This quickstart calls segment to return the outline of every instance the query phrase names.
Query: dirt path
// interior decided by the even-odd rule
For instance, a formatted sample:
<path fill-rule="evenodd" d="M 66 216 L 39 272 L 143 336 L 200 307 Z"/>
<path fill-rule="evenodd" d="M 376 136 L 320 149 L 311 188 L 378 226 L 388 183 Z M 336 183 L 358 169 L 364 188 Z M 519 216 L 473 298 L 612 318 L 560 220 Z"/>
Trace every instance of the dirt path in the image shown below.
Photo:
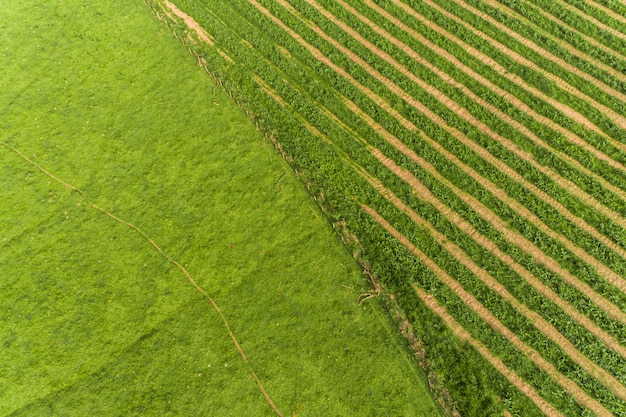
<path fill-rule="evenodd" d="M 543 317 L 520 302 L 501 284 L 487 271 L 475 264 L 460 247 L 451 242 L 431 225 L 405 204 L 378 180 L 368 174 L 366 180 L 399 210 L 405 213 L 418 225 L 428 230 L 431 236 L 450 254 L 460 263 L 470 271 L 489 288 L 501 297 L 523 316 L 527 319 L 542 333 L 563 349 L 569 357 L 589 374 L 597 379 L 618 397 L 626 401 L 626 389 L 622 383 L 605 370 L 586 357 L 583 353 L 558 331 L 559 330 L 547 321 Z M 391 168 L 399 177 L 403 177 L 408 173 L 401 168 L 396 166 Z M 424 201 L 430 201 L 430 196 L 424 195 Z M 427 188 L 422 186 L 421 190 Z M 619 345 L 617 341 L 613 343 Z"/>
<path fill-rule="evenodd" d="M 612 416 L 602 405 L 592 398 L 573 382 L 560 373 L 556 367 L 547 361 L 534 349 L 527 345 L 503 324 L 487 309 L 470 294 L 465 291 L 460 284 L 453 279 L 443 270 L 405 237 L 395 229 L 381 216 L 375 210 L 363 205 L 363 210 L 373 217 L 378 223 L 420 260 L 423 264 L 434 272 L 440 280 L 450 288 L 463 302 L 493 329 L 504 337 L 535 364 L 538 368 L 550 375 L 562 388 L 575 398 L 577 402 L 590 409 L 600 416 Z"/>
<path fill-rule="evenodd" d="M 590 153 L 597 159 L 605 162 L 613 168 L 626 171 L 626 166 L 620 163 L 591 145 L 582 138 L 574 134 L 548 118 L 543 116 L 536 112 L 516 97 L 492 83 L 465 65 L 446 50 L 436 45 L 370 0 L 364 0 L 365 4 L 399 28 L 430 49 L 446 59 L 467 75 L 509 102 L 520 110 L 533 118 L 540 123 L 561 134 L 571 143 Z M 626 199 L 626 191 L 616 187 L 597 175 L 592 173 L 578 162 L 565 153 L 557 150 L 535 135 L 532 131 L 503 112 L 478 96 L 464 85 L 460 83 L 423 58 L 414 50 L 385 31 L 379 28 L 380 34 L 402 50 L 415 61 L 437 73 L 442 79 L 461 90 L 479 104 L 494 113 L 538 144 L 542 143 L 549 147 L 558 155 L 588 175 L 592 175 L 607 188 L 621 197 Z M 422 17 L 424 24 L 426 20 Z"/>
<path fill-rule="evenodd" d="M 216 45 L 215 44 L 214 39 L 203 29 L 199 23 L 195 21 L 192 17 L 186 14 L 182 11 L 176 7 L 176 5 L 167 0 L 164 0 L 163 4 L 173 13 L 184 21 L 187 26 L 194 31 L 200 40 L 212 46 Z"/>
<path fill-rule="evenodd" d="M 543 252 L 522 236 L 512 232 L 505 223 L 496 228 L 505 235 L 510 242 L 519 246 L 527 253 L 531 254 L 537 263 L 542 263 L 560 275 L 571 285 L 590 297 L 595 303 L 612 317 L 626 323 L 626 314 L 610 302 L 595 292 L 587 285 L 574 277 L 551 258 L 546 256 Z M 344 70 L 333 63 L 317 49 L 306 42 L 296 33 L 254 0 L 249 0 L 257 9 L 267 16 L 305 48 L 317 59 L 341 75 L 367 95 L 384 109 L 390 109 L 390 105 L 376 94 L 359 83 Z M 462 164 L 456 157 L 440 146 L 437 142 L 427 137 L 430 144 L 456 164 Z M 479 212 L 487 221 L 494 222 L 496 227 L 500 225 L 499 218 L 492 213 L 488 208 Z M 410 130 L 417 130 L 416 125 L 400 116 L 399 121 Z M 464 196 L 470 200 L 463 200 L 471 204 L 477 201 L 469 196 Z M 592 261 L 594 265 L 599 263 L 582 251 Z M 478 177 L 481 183 L 486 183 L 484 179 Z M 478 202 L 478 209 L 483 205 Z M 391 115 L 398 114 L 392 111 Z M 462 199 L 465 194 L 460 194 Z M 470 169 L 470 174 L 474 171 Z M 457 188 L 453 186 L 453 191 Z"/>
<path fill-rule="evenodd" d="M 626 33 L 626 17 L 621 15 L 618 13 L 594 0 L 587 0 L 588 3 L 596 8 L 600 9 L 612 18 L 624 24 L 624 33 Z"/>
<path fill-rule="evenodd" d="M 623 33 L 617 30 L 612 27 L 605 24 L 596 18 L 591 15 L 585 13 L 579 9 L 573 6 L 566 2 L 561 0 L 562 1 L 558 1 L 559 6 L 564 9 L 591 23 L 601 30 L 607 32 L 616 37 L 622 40 L 626 40 L 626 34 Z M 566 23 L 558 19 L 564 24 Z"/>
<path fill-rule="evenodd" d="M 584 195 L 582 190 L 570 181 L 563 178 L 549 169 L 535 162 L 531 155 L 519 150 L 516 144 L 490 131 L 487 131 L 488 127 L 475 119 L 468 112 L 446 97 L 442 93 L 415 76 L 403 66 L 361 36 L 349 27 L 336 19 L 332 14 L 326 11 L 325 16 L 330 19 L 334 19 L 335 23 L 374 53 L 392 65 L 405 76 L 436 97 L 449 108 L 474 125 L 480 127 L 482 131 L 488 134 L 496 141 L 503 144 L 522 159 L 530 162 L 543 173 L 547 175 L 563 188 L 577 196 Z M 347 10 L 398 47 L 411 50 L 408 46 L 402 43 L 341 0 L 336 0 Z M 444 73 L 435 68 L 436 73 L 447 81 L 456 84 L 480 104 L 488 108 L 489 110 L 515 125 L 514 121 L 494 107 L 485 102 L 463 86 L 457 83 Z M 626 218 L 608 209 L 595 199 L 595 203 L 593 207 L 623 227 L 626 227 Z M 583 222 L 578 222 L 579 227 L 598 238 L 600 234 Z M 518 124 L 521 129 L 527 130 L 527 132 L 536 143 L 542 141 L 522 126 Z M 609 184 L 604 179 L 600 181 L 615 189 L 618 194 L 624 195 L 623 191 Z M 577 165 L 588 175 L 593 175 L 576 161 L 571 160 Z M 428 65 L 423 59 L 413 57 L 421 63 Z M 617 247 L 614 243 L 606 239 L 607 244 Z M 313 0 L 306 0 L 311 4 L 315 6 Z M 446 122 L 442 120 L 437 120 L 440 124 Z M 592 197 L 585 197 L 586 202 Z M 347 49 L 341 52 L 347 53 Z"/>
<path fill-rule="evenodd" d="M 445 120 L 431 111 L 391 81 L 378 72 L 362 59 L 327 35 L 317 26 L 311 25 L 313 30 L 363 68 L 387 87 L 391 91 L 444 128 L 457 139 L 515 181 L 521 184 L 558 210 L 567 218 L 582 229 L 619 253 L 626 253 L 625 251 L 589 225 L 582 219 L 576 216 L 561 204 L 535 185 L 527 181 L 523 177 L 500 160 L 491 155 L 488 151 L 469 139 L 457 129 L 447 124 Z M 607 267 L 588 255 L 585 251 L 577 247 L 563 236 L 550 230 L 549 234 L 563 243 L 578 255 L 590 260 L 608 282 L 626 292 L 626 280 Z M 494 194 L 505 201 L 521 215 L 532 221 L 538 221 L 542 223 L 537 217 L 515 200 L 511 198 L 502 190 L 495 189 Z M 610 218 L 618 224 L 626 223 L 626 219 L 614 213 Z M 606 208 L 598 203 L 589 205 L 602 213 Z M 580 196 L 583 191 L 577 192 L 578 187 L 569 190 L 572 195 Z M 315 5 L 314 0 L 306 0 L 310 5 Z M 556 179 L 559 186 L 564 182 Z M 278 3 L 283 4 L 285 0 L 277 0 Z M 329 18 L 333 17 L 331 13 L 326 12 Z M 484 178 L 478 182 L 485 182 Z"/>
<path fill-rule="evenodd" d="M 18 150 L 3 142 L 0 142 L 1 145 L 12 151 L 19 156 L 26 162 L 53 180 L 65 187 L 77 193 L 94 209 L 100 212 L 115 221 L 132 229 L 148 242 L 151 246 L 169 262 L 178 268 L 192 285 L 211 305 L 218 314 L 232 341 L 243 360 L 249 368 L 251 373 L 267 402 L 278 416 L 283 416 L 275 405 L 258 377 L 239 342 L 233 332 L 225 316 L 217 304 L 209 294 L 201 287 L 197 283 L 184 266 L 172 258 L 152 239 L 142 230 L 136 226 L 118 217 L 106 210 L 93 203 L 83 191 L 72 185 L 63 181 L 55 176 L 38 164 L 27 157 Z"/>
<path fill-rule="evenodd" d="M 552 106 L 576 123 L 605 137 L 613 146 L 617 147 L 623 151 L 626 151 L 626 145 L 610 137 L 581 114 L 558 101 L 548 96 L 541 91 L 527 84 L 522 78 L 510 73 L 496 61 L 487 55 L 476 49 L 445 29 L 426 19 L 400 0 L 390 0 L 395 4 L 402 8 L 405 12 L 438 33 L 454 42 L 466 50 L 474 57 L 478 59 L 485 65 L 493 69 L 501 76 L 529 92 Z M 479 31 L 461 19 L 429 0 L 422 0 L 426 4 L 467 29 L 485 41 L 491 43 L 494 41 L 485 34 Z"/>

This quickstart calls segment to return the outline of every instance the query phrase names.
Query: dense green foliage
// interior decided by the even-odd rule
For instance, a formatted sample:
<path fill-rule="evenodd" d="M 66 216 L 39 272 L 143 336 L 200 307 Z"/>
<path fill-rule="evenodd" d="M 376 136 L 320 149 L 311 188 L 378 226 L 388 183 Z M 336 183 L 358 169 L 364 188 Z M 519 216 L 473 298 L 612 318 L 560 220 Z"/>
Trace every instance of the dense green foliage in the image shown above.
<path fill-rule="evenodd" d="M 70 2 L 10 2 L 4 5 L 0 36 L 0 76 L 1 140 L 16 148 L 57 177 L 81 189 L 92 202 L 144 231 L 174 260 L 184 265 L 195 279 L 218 303 L 251 363 L 244 363 L 215 310 L 174 265 L 154 249 L 139 233 L 90 207 L 84 196 L 63 186 L 0 144 L 0 318 L 0 416 L 183 415 L 253 416 L 274 415 L 250 372 L 254 370 L 278 408 L 287 416 L 354 415 L 440 415 L 423 374 L 376 297 L 358 304 L 359 296 L 371 287 L 290 168 L 222 89 L 216 87 L 188 52 L 142 2 Z"/>
<path fill-rule="evenodd" d="M 626 295 L 542 228 L 547 227 L 622 276 L 626 271 L 626 261 L 612 249 L 574 223 L 550 203 L 499 170 L 451 134 L 453 127 L 560 203 L 601 234 L 624 248 L 626 231 L 590 206 L 586 196 L 568 191 L 515 152 L 507 149 L 412 81 L 318 11 L 308 0 L 289 1 L 289 8 L 275 1 L 235 1 L 185 0 L 178 5 L 197 20 L 215 40 L 216 47 L 188 44 L 243 106 L 258 115 L 258 122 L 274 135 L 332 221 L 342 221 L 363 245 L 363 259 L 397 298 L 426 348 L 426 366 L 435 371 L 462 415 L 495 415 L 505 408 L 515 415 L 541 414 L 534 404 L 483 360 L 472 347 L 454 342 L 445 326 L 417 297 L 411 286 L 415 283 L 435 296 L 454 318 L 564 415 L 590 415 L 573 396 L 487 323 L 413 254 L 361 209 L 361 203 L 373 208 L 504 324 L 590 397 L 614 414 L 626 413 L 626 403 L 598 379 L 591 377 L 563 348 L 444 249 L 425 228 L 419 227 L 360 174 L 362 169 L 378 180 L 407 206 L 463 251 L 463 255 L 499 281 L 514 297 L 547 320 L 584 355 L 623 384 L 625 359 L 609 348 L 551 300 L 546 298 L 502 261 L 459 228 L 448 211 L 442 211 L 381 163 L 374 153 L 375 148 L 415 177 L 441 202 L 596 325 L 622 343 L 626 324 L 606 313 L 587 295 L 566 282 L 560 275 L 492 225 L 463 197 L 469 195 L 497 216 L 513 231 L 601 296 L 624 311 Z M 600 182 L 560 158 L 563 153 L 574 158 L 594 174 L 624 190 L 624 172 L 601 163 L 586 150 L 572 144 L 515 107 L 356 0 L 348 3 L 443 71 L 537 134 L 546 143 L 542 146 L 496 118 L 434 72 L 421 66 L 337 2 L 318 0 L 322 6 L 413 73 L 521 149 L 531 153 L 537 163 L 570 180 L 607 207 L 623 215 L 626 206 L 621 196 L 603 188 Z M 377 2 L 481 75 L 619 162 L 624 160 L 623 151 L 600 134 L 582 126 L 473 57 L 454 42 L 406 15 L 389 1 Z M 418 2 L 408 2 L 416 11 L 437 21 L 489 56 L 532 86 L 589 118 L 614 139 L 623 140 L 623 131 L 588 103 L 560 89 L 540 73 L 522 66 L 450 19 Z M 499 30 L 447 2 L 446 7 L 547 70 L 579 86 L 584 93 L 622 112 L 621 103 L 566 73 Z M 408 158 L 346 105 L 346 99 L 435 168 L 426 168 Z M 533 224 L 470 174 L 471 169 L 539 217 L 546 226 Z M 444 120 L 447 126 L 436 123 L 396 93 L 399 89 Z M 385 84 L 341 50 L 354 52 L 394 85 Z M 406 128 L 396 116 L 382 109 L 382 102 L 417 126 L 418 132 Z M 435 142 L 461 161 L 457 163 L 434 149 Z M 314 48 L 333 64 L 322 63 Z M 590 71 L 593 76 L 603 77 L 602 71 Z M 335 48 L 326 36 L 342 45 Z M 184 24 L 175 28 L 184 36 Z M 231 58 L 226 61 L 216 48 Z"/>

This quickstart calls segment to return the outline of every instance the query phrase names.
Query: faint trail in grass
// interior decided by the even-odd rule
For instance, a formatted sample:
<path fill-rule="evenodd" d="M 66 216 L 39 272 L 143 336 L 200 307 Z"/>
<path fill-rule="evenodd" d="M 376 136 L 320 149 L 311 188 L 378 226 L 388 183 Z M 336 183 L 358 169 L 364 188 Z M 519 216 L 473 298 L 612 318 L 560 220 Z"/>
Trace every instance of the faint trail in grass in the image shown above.
<path fill-rule="evenodd" d="M 283 416 L 272 400 L 259 379 L 244 351 L 232 330 L 226 318 L 217 304 L 209 294 L 202 288 L 197 283 L 186 269 L 177 261 L 170 256 L 160 247 L 142 230 L 133 224 L 125 221 L 92 202 L 86 194 L 78 188 L 60 179 L 22 153 L 17 149 L 4 142 L 0 142 L 1 145 L 15 153 L 28 163 L 36 168 L 44 174 L 65 187 L 77 193 L 94 209 L 101 212 L 108 217 L 132 229 L 140 235 L 146 240 L 168 261 L 179 269 L 193 286 L 200 293 L 207 299 L 219 316 L 227 330 L 234 345 L 235 345 L 243 360 L 248 366 L 260 390 L 271 407 L 278 416 Z"/>

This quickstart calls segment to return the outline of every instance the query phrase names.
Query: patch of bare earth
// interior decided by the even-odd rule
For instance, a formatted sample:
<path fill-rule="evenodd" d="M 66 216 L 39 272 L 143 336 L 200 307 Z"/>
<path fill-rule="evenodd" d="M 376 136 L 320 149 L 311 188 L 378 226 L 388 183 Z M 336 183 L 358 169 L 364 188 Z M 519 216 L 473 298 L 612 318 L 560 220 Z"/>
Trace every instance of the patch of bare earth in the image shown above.
<path fill-rule="evenodd" d="M 174 4 L 167 0 L 164 1 L 165 6 L 175 15 L 184 21 L 187 26 L 194 31 L 200 40 L 214 47 L 214 41 L 212 37 L 203 29 L 199 23 L 195 21 L 192 17 L 186 14 L 182 11 Z"/>

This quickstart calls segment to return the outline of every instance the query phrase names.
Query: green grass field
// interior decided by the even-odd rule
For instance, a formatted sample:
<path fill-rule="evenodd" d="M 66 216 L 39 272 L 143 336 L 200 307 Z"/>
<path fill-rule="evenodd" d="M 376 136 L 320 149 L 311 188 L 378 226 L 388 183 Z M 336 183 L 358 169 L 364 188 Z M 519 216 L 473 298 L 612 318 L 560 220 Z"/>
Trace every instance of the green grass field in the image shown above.
<path fill-rule="evenodd" d="M 61 180 L 83 191 L 83 195 L 60 184 L 7 146 L 0 146 L 0 416 L 96 416 L 103 415 L 258 416 L 274 414 L 252 376 L 253 370 L 284 416 L 418 416 L 440 415 L 419 367 L 375 297 L 358 305 L 358 296 L 371 288 L 358 267 L 287 164 L 222 90 L 216 86 L 182 45 L 142 1 L 75 1 L 23 2 L 12 0 L 4 3 L 0 27 L 0 139 Z M 171 261 L 179 262 L 220 307 L 250 361 L 244 363 L 217 312 Z M 162 255 L 139 233 L 90 206 L 89 201 L 145 232 L 171 259 Z"/>

